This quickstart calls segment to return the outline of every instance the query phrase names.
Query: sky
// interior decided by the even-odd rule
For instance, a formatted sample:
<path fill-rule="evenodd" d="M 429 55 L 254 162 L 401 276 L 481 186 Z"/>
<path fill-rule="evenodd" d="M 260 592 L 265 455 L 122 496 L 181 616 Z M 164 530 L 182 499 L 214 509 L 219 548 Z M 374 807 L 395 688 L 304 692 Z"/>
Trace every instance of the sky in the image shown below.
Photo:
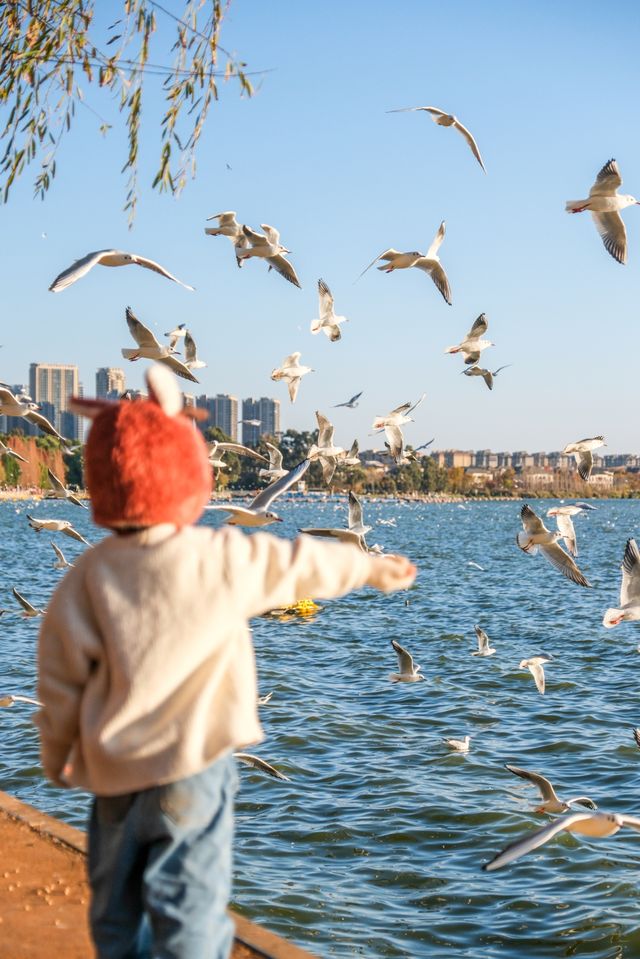
<path fill-rule="evenodd" d="M 606 253 L 588 214 L 566 215 L 565 200 L 586 197 L 600 167 L 615 156 L 624 178 L 623 192 L 640 193 L 640 125 L 638 118 L 640 7 L 624 0 L 617 5 L 615 22 L 603 19 L 601 2 L 404 2 L 392 5 L 372 0 L 321 3 L 232 1 L 220 41 L 258 72 L 255 98 L 241 98 L 233 82 L 223 86 L 198 149 L 197 174 L 178 199 L 151 192 L 163 107 L 159 88 L 149 85 L 143 116 L 139 208 L 133 231 L 127 228 L 124 175 L 125 141 L 109 91 L 87 93 L 87 102 L 116 126 L 105 139 L 99 135 L 96 115 L 83 109 L 57 157 L 58 174 L 45 200 L 34 199 L 29 170 L 0 211 L 3 222 L 0 263 L 4 300 L 0 380 L 27 383 L 30 362 L 77 362 L 86 395 L 93 395 L 98 366 L 123 366 L 130 386 L 141 387 L 145 362 L 126 363 L 119 350 L 131 344 L 125 320 L 126 305 L 158 334 L 186 322 L 207 365 L 192 392 L 280 398 L 283 428 L 314 429 L 316 409 L 334 419 L 337 445 L 380 445 L 369 437 L 372 418 L 427 393 L 404 437 L 415 446 L 435 436 L 434 449 L 556 450 L 579 438 L 604 434 L 609 452 L 640 452 L 636 410 L 640 288 L 640 209 L 626 209 L 629 261 L 622 267 Z M 204 236 L 207 215 L 234 209 L 241 223 L 276 225 L 303 285 L 298 290 L 256 260 L 237 270 L 229 240 Z M 53 278 L 84 253 L 112 246 L 151 257 L 197 289 L 192 293 L 136 266 L 113 270 L 99 267 L 61 294 L 47 292 Z M 426 251 L 443 218 L 448 232 L 439 253 L 451 285 L 454 306 L 448 307 L 427 275 L 416 269 L 384 274 L 373 269 L 355 283 L 363 268 L 385 248 Z M 460 340 L 483 311 L 495 346 L 482 355 L 490 370 L 507 363 L 490 393 L 480 378 L 461 377 L 462 359 L 443 351 Z M 321 276 L 333 291 L 337 312 L 349 318 L 338 344 L 308 330 L 318 311 L 316 282 Z M 484 174 L 457 132 L 436 126 L 426 113 L 386 113 L 415 105 L 433 105 L 457 115 L 474 133 L 488 171 Z M 295 349 L 315 371 L 304 378 L 293 406 L 284 383 L 271 382 L 270 372 Z M 160 12 L 151 60 L 170 64 L 173 23 Z M 331 409 L 361 390 L 364 394 L 356 410 Z M 114 17 L 122 5 L 113 0 L 100 13 Z M 184 4 L 167 0 L 165 6 L 180 14 Z"/>

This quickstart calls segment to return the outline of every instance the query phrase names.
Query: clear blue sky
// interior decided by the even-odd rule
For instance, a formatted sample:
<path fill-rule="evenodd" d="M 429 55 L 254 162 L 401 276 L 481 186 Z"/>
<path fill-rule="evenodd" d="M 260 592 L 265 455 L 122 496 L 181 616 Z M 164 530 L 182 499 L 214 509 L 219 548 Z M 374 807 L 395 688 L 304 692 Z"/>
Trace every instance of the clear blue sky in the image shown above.
<path fill-rule="evenodd" d="M 270 68 L 253 100 L 240 99 L 233 84 L 225 86 L 199 147 L 197 176 L 177 201 L 147 189 L 156 166 L 160 100 L 151 94 L 144 113 L 140 206 L 134 229 L 129 233 L 124 213 L 124 139 L 118 129 L 102 140 L 93 114 L 79 109 L 76 127 L 58 156 L 59 174 L 45 202 L 32 199 L 31 176 L 24 177 L 1 212 L 4 309 L 0 379 L 26 382 L 29 362 L 78 362 L 87 395 L 94 394 L 96 367 L 124 364 L 119 348 L 130 345 L 123 312 L 127 305 L 159 334 L 177 322 L 187 322 L 208 365 L 198 392 L 279 397 L 284 428 L 313 429 L 315 409 L 335 414 L 336 442 L 347 447 L 356 434 L 365 445 L 372 418 L 427 391 L 405 438 L 416 445 L 435 435 L 435 447 L 550 450 L 582 437 L 605 433 L 610 451 L 640 450 L 637 426 L 638 306 L 640 299 L 640 209 L 625 210 L 630 260 L 623 268 L 606 253 L 588 215 L 565 215 L 564 201 L 586 195 L 600 166 L 616 156 L 624 178 L 623 192 L 640 194 L 639 7 L 629 1 L 617 4 L 615 20 L 603 17 L 602 3 L 425 2 L 265 3 L 233 0 L 220 40 L 256 69 Z M 230 208 L 255 228 L 263 221 L 278 226 L 304 287 L 299 291 L 256 261 L 237 271 L 228 240 L 204 237 L 205 216 Z M 142 269 L 98 269 L 60 295 L 46 291 L 55 275 L 87 251 L 112 246 L 151 256 L 198 289 L 192 294 Z M 452 285 L 453 307 L 447 306 L 428 277 L 415 269 L 386 275 L 373 270 L 353 285 L 364 266 L 386 247 L 426 250 L 442 218 L 448 227 L 440 255 Z M 459 341 L 479 313 L 486 312 L 496 347 L 484 354 L 491 369 L 510 362 L 490 394 L 481 380 L 461 377 L 462 359 L 443 355 L 446 347 Z M 435 126 L 425 113 L 386 114 L 392 108 L 430 103 L 455 113 L 474 132 L 489 174 L 484 175 L 458 133 Z M 349 317 L 341 343 L 310 335 L 309 323 L 317 314 L 317 277 L 331 286 L 338 311 Z M 271 383 L 269 373 L 294 349 L 313 367 L 292 407 L 284 383 Z M 159 37 L 151 59 L 169 63 L 172 23 L 158 12 Z M 359 390 L 365 391 L 357 411 L 329 410 Z M 114 115 L 107 91 L 87 98 L 100 113 Z M 142 362 L 125 366 L 128 384 L 142 384 Z"/>

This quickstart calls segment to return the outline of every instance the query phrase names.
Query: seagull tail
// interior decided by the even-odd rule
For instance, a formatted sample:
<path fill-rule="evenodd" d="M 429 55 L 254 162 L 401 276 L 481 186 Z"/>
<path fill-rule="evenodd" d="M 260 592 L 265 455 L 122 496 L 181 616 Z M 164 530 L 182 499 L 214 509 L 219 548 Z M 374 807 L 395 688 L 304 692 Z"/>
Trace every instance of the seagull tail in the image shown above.
<path fill-rule="evenodd" d="M 618 625 L 622 621 L 624 614 L 623 610 L 615 608 L 608 608 L 603 619 L 603 625 L 607 628 L 612 628 Z"/>

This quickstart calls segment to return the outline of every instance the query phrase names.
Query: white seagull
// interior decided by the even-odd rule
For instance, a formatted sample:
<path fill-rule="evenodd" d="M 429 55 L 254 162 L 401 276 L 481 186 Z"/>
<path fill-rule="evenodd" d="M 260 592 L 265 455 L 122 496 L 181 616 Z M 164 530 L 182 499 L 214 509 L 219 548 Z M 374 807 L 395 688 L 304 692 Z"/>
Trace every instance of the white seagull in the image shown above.
<path fill-rule="evenodd" d="M 36 519 L 28 514 L 26 515 L 29 522 L 29 526 L 38 533 L 44 530 L 51 532 L 60 532 L 88 546 L 92 545 L 72 526 L 70 521 L 57 519 Z"/>
<path fill-rule="evenodd" d="M 274 369 L 271 374 L 271 379 L 275 381 L 283 379 L 287 382 L 288 389 L 291 402 L 295 402 L 302 377 L 314 369 L 300 365 L 299 361 L 301 354 L 300 352 L 295 352 L 284 358 L 281 367 Z"/>
<path fill-rule="evenodd" d="M 478 640 L 478 647 L 477 651 L 472 652 L 472 656 L 488 656 L 495 653 L 496 649 L 491 647 L 489 638 L 485 631 L 481 629 L 478 625 L 474 625 L 474 629 Z"/>
<path fill-rule="evenodd" d="M 577 515 L 583 512 L 583 508 L 578 505 L 567 505 L 565 506 L 555 507 L 547 510 L 547 516 L 556 518 L 557 527 L 566 546 L 570 554 L 575 557 L 578 553 L 575 529 L 573 525 L 572 516 Z"/>
<path fill-rule="evenodd" d="M 596 805 L 589 797 L 583 796 L 574 797 L 568 800 L 560 800 L 555 791 L 551 782 L 543 776 L 506 763 L 505 768 L 517 776 L 530 782 L 538 788 L 542 802 L 533 811 L 537 813 L 562 813 L 567 811 L 575 804 L 580 805 L 593 810 L 598 809 Z"/>
<path fill-rule="evenodd" d="M 361 502 L 354 492 L 350 490 L 348 500 L 348 525 L 346 529 L 328 528 L 300 528 L 300 532 L 309 535 L 334 538 L 340 541 L 358 546 L 364 553 L 379 552 L 373 547 L 369 548 L 364 537 L 372 528 L 363 524 L 363 514 Z"/>
<path fill-rule="evenodd" d="M 415 682 L 424 681 L 425 677 L 419 673 L 421 667 L 414 664 L 413 658 L 409 652 L 399 644 L 396 640 L 392 639 L 391 644 L 397 655 L 399 672 L 390 674 L 389 679 L 394 682 Z"/>
<path fill-rule="evenodd" d="M 259 478 L 267 479 L 272 482 L 281 478 L 287 475 L 289 471 L 283 468 L 283 456 L 281 452 L 277 447 L 267 441 L 266 446 L 269 452 L 269 464 L 268 468 L 261 468 L 258 472 Z"/>
<path fill-rule="evenodd" d="M 631 538 L 627 540 L 621 569 L 622 577 L 620 592 L 620 608 L 608 608 L 603 619 L 603 625 L 608 628 L 612 628 L 624 621 L 635 621 L 640 620 L 640 553 L 635 539 Z"/>
<path fill-rule="evenodd" d="M 73 568 L 74 564 L 67 561 L 61 549 L 51 540 L 50 546 L 51 545 L 55 553 L 57 558 L 55 562 L 53 563 L 53 567 L 60 570 L 68 568 Z"/>
<path fill-rule="evenodd" d="M 595 812 L 588 813 L 574 812 L 558 818 L 540 829 L 530 833 L 511 843 L 481 868 L 485 871 L 493 871 L 504 866 L 539 847 L 563 831 L 577 833 L 592 838 L 608 838 L 626 826 L 640 832 L 640 818 L 617 813 Z"/>
<path fill-rule="evenodd" d="M 375 258 L 362 272 L 359 278 L 365 274 L 374 264 L 380 260 L 386 261 L 384 265 L 377 267 L 381 271 L 390 273 L 398 269 L 404 269 L 414 267 L 422 270 L 430 275 L 437 288 L 447 303 L 452 306 L 450 286 L 445 272 L 437 254 L 445 235 L 445 223 L 443 220 L 426 254 L 416 251 L 402 252 L 389 248 Z"/>
<path fill-rule="evenodd" d="M 13 587 L 12 592 L 15 598 L 21 606 L 23 610 L 22 616 L 25 618 L 30 618 L 44 615 L 45 610 L 33 606 L 25 597 L 21 595 L 15 587 Z"/>
<path fill-rule="evenodd" d="M 615 159 L 611 159 L 600 170 L 592 187 L 588 199 L 567 201 L 565 209 L 570 213 L 577 213 L 589 210 L 606 250 L 618 263 L 625 264 L 627 260 L 627 239 L 625 226 L 619 211 L 631 205 L 640 204 L 634 196 L 618 194 L 617 190 L 622 184 L 622 178 Z"/>
<path fill-rule="evenodd" d="M 47 499 L 62 499 L 67 501 L 84 509 L 88 508 L 75 494 L 66 488 L 64 483 L 56 476 L 50 468 L 47 468 L 48 478 L 53 490 L 44 497 Z"/>
<path fill-rule="evenodd" d="M 248 507 L 243 507 L 228 505 L 210 505 L 205 508 L 214 511 L 225 511 L 232 515 L 225 521 L 227 525 L 253 527 L 264 526 L 276 522 L 282 522 L 282 518 L 269 509 L 274 500 L 292 487 L 300 480 L 310 465 L 310 460 L 304 459 L 286 475 L 259 492 Z"/>
<path fill-rule="evenodd" d="M 12 391 L 7 388 L 0 388 L 0 414 L 4 414 L 5 416 L 22 417 L 35 425 L 43 431 L 55 437 L 65 443 L 64 438 L 55 428 L 48 419 L 38 412 L 35 404 L 25 398 L 23 403 L 22 398 L 14 396 Z"/>
<path fill-rule="evenodd" d="M 444 737 L 442 741 L 450 748 L 455 751 L 462 752 L 468 752 L 470 747 L 470 736 L 466 735 L 462 740 L 453 738 L 449 739 Z"/>
<path fill-rule="evenodd" d="M 418 107 L 402 108 L 386 111 L 390 113 L 395 112 L 404 112 L 425 111 L 431 114 L 433 121 L 437 124 L 446 127 L 452 127 L 462 134 L 476 159 L 486 174 L 486 171 L 476 142 L 470 131 L 458 120 L 456 116 L 447 113 L 433 106 L 416 106 Z"/>
<path fill-rule="evenodd" d="M 205 227 L 205 234 L 212 236 L 225 236 L 229 238 L 233 241 L 242 233 L 242 225 L 236 219 L 236 211 L 228 211 L 207 217 L 207 222 L 214 220 L 218 220 L 218 227 Z"/>
<path fill-rule="evenodd" d="M 169 348 L 173 350 L 176 346 L 179 339 L 184 338 L 186 334 L 186 324 L 183 323 L 178 325 L 171 331 L 165 333 L 164 336 L 170 339 Z"/>
<path fill-rule="evenodd" d="M 165 346 L 161 345 L 149 328 L 139 321 L 129 306 L 126 311 L 126 318 L 130 333 L 137 344 L 137 349 L 121 348 L 122 357 L 133 362 L 141 358 L 157 361 L 169 367 L 176 375 L 196 383 L 199 382 L 190 369 L 173 355 L 176 351 L 174 345 Z"/>
<path fill-rule="evenodd" d="M 362 396 L 363 390 L 353 396 L 347 401 L 339 404 L 335 404 L 334 407 L 335 408 L 343 407 L 351 409 L 358 407 L 358 399 Z"/>
<path fill-rule="evenodd" d="M 465 375 L 471 377 L 478 376 L 482 377 L 489 390 L 493 389 L 494 378 L 505 368 L 506 368 L 512 364 L 506 364 L 493 371 L 490 371 L 477 365 L 466 368 L 461 372 Z"/>
<path fill-rule="evenodd" d="M 28 463 L 29 461 L 16 451 L 7 446 L 0 440 L 0 455 L 6 455 L 10 457 L 14 458 L 21 462 Z"/>
<path fill-rule="evenodd" d="M 484 313 L 477 318 L 469 331 L 461 343 L 455 346 L 450 346 L 444 352 L 451 355 L 462 351 L 465 364 L 472 364 L 477 363 L 483 350 L 491 346 L 496 346 L 493 342 L 482 338 L 488 327 L 488 321 Z"/>
<path fill-rule="evenodd" d="M 241 752 L 235 752 L 234 757 L 241 762 L 273 778 L 280 780 L 289 782 L 290 779 L 264 760 L 254 755 Z"/>
<path fill-rule="evenodd" d="M 307 458 L 311 461 L 318 459 L 322 467 L 323 479 L 327 485 L 331 482 L 340 458 L 346 455 L 345 449 L 334 445 L 334 426 L 321 412 L 316 411 L 316 417 L 318 425 L 318 435 L 316 443 L 312 444 L 307 454 Z"/>
<path fill-rule="evenodd" d="M 184 283 L 159 264 L 154 261 L 136 254 L 112 249 L 106 249 L 89 253 L 75 262 L 67 269 L 57 276 L 49 288 L 51 292 L 57 293 L 67 288 L 88 273 L 94 266 L 99 265 L 110 267 L 137 265 L 149 269 L 182 286 L 187 290 L 194 291 L 193 287 Z"/>
<path fill-rule="evenodd" d="M 250 245 L 240 249 L 236 243 L 236 255 L 239 261 L 253 257 L 264 258 L 269 265 L 269 269 L 273 269 L 296 287 L 301 288 L 297 275 L 293 266 L 283 255 L 292 252 L 280 243 L 280 234 L 275 228 L 266 224 L 260 224 L 265 234 L 260 234 L 245 225 L 242 227 L 243 233 Z"/>
<path fill-rule="evenodd" d="M 568 445 L 564 448 L 563 453 L 568 455 L 573 454 L 577 463 L 577 469 L 580 476 L 586 483 L 589 480 L 593 466 L 593 450 L 605 445 L 604 438 L 601 434 L 600 436 L 582 439 Z"/>
<path fill-rule="evenodd" d="M 184 365 L 189 370 L 205 368 L 207 365 L 205 362 L 198 359 L 196 345 L 190 332 L 186 329 L 184 342 L 185 350 L 185 360 Z"/>
<path fill-rule="evenodd" d="M 388 425 L 401 426 L 414 420 L 407 415 L 418 407 L 426 397 L 426 393 L 423 393 L 419 400 L 413 404 L 409 402 L 397 407 L 384 417 L 376 417 L 373 422 L 372 429 L 376 431 L 382 431 Z"/>
<path fill-rule="evenodd" d="M 552 660 L 551 655 L 540 655 L 521 660 L 518 668 L 525 669 L 529 669 L 534 679 L 538 692 L 543 696 L 545 692 L 545 676 L 543 666 Z"/>
<path fill-rule="evenodd" d="M 319 319 L 312 320 L 310 329 L 312 334 L 317 334 L 322 330 L 332 343 L 341 339 L 340 323 L 348 322 L 346 316 L 335 315 L 333 296 L 329 288 L 323 280 L 319 278 L 318 282 L 319 304 Z"/>
<path fill-rule="evenodd" d="M 40 707 L 43 707 L 43 703 L 35 699 L 21 695 L 15 694 L 0 694 L 0 708 L 11 707 L 16 703 L 24 703 Z"/>
<path fill-rule="evenodd" d="M 562 538 L 562 533 L 558 530 L 554 532 L 549 531 L 542 521 L 526 503 L 521 510 L 521 515 L 524 531 L 517 534 L 516 541 L 519 548 L 529 555 L 535 555 L 539 549 L 542 554 L 556 569 L 573 582 L 584 587 L 591 587 L 591 585 L 580 571 L 575 562 L 558 544 L 558 539 Z"/>
<path fill-rule="evenodd" d="M 210 464 L 215 467 L 223 470 L 229 466 L 222 458 L 226 452 L 230 452 L 237 455 L 246 456 L 267 463 L 267 458 L 255 450 L 238 443 L 213 441 L 208 446 L 208 455 Z"/>

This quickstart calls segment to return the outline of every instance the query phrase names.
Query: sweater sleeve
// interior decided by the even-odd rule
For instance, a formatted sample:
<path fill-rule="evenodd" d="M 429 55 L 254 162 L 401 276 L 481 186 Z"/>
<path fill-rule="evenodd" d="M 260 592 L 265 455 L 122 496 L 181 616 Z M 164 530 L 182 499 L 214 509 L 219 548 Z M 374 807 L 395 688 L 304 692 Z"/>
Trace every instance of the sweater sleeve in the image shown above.
<path fill-rule="evenodd" d="M 33 719 L 40 731 L 42 765 L 47 777 L 61 786 L 67 786 L 62 774 L 72 747 L 78 738 L 80 705 L 83 692 L 93 666 L 95 637 L 91 628 L 87 599 L 77 591 L 79 577 L 69 573 L 52 599 L 41 626 L 38 643 L 38 697 L 44 706 Z"/>
<path fill-rule="evenodd" d="M 302 537 L 292 542 L 264 533 L 247 536 L 235 530 L 226 530 L 227 538 L 225 564 L 227 578 L 247 619 L 272 609 L 292 604 L 305 597 L 326 599 L 343 595 L 366 584 L 371 571 L 372 558 L 354 546 L 347 544 L 323 543 L 309 537 Z"/>

